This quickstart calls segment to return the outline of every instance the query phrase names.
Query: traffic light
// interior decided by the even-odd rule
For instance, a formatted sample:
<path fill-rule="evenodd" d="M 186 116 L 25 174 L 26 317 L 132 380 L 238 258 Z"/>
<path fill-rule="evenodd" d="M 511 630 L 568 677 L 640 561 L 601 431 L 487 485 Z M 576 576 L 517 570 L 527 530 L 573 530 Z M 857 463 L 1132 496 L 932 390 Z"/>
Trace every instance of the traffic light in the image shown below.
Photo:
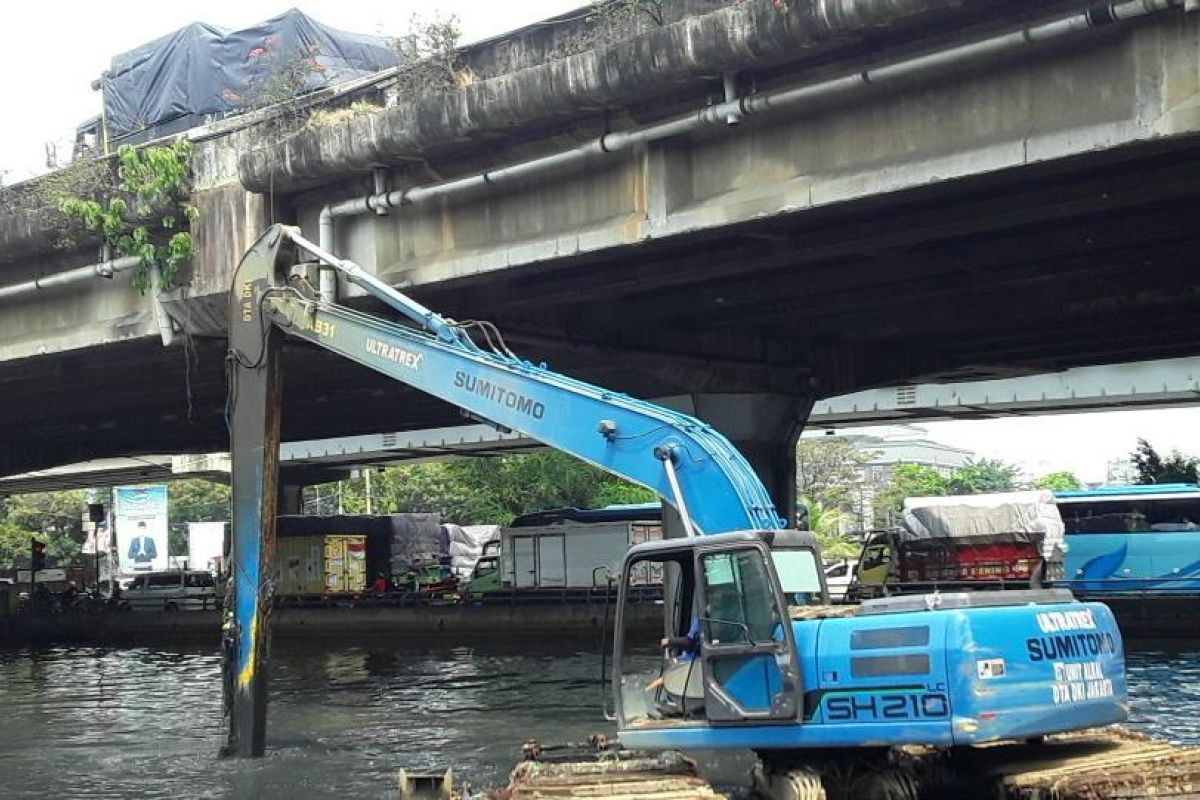
<path fill-rule="evenodd" d="M 35 572 L 46 569 L 46 545 L 44 542 L 31 538 L 31 570 Z"/>

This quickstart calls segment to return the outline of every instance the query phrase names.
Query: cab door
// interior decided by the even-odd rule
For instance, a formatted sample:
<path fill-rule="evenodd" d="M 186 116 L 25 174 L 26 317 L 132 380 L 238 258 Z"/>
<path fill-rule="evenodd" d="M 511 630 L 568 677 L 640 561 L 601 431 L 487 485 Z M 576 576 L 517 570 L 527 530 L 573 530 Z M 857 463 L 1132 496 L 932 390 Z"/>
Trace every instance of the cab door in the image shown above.
<path fill-rule="evenodd" d="M 709 722 L 730 724 L 769 721 L 796 721 L 800 707 L 801 680 L 791 624 L 787 614 L 777 577 L 766 546 L 754 542 L 714 548 L 699 548 L 696 553 L 696 574 L 700 577 L 701 639 L 700 652 L 704 669 L 705 716 Z"/>
<path fill-rule="evenodd" d="M 861 598 L 870 598 L 882 596 L 886 593 L 886 586 L 892 567 L 892 545 L 888 537 L 882 536 L 870 540 L 863 549 L 857 569 L 857 579 Z"/>

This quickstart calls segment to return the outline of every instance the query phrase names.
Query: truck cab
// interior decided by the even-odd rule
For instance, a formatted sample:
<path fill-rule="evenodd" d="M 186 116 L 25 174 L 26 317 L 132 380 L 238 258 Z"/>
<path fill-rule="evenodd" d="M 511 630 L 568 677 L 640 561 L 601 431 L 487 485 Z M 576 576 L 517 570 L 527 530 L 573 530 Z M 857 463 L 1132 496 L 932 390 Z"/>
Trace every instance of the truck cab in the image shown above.
<path fill-rule="evenodd" d="M 502 586 L 501 576 L 500 555 L 497 548 L 485 549 L 484 554 L 480 556 L 474 567 L 465 587 L 465 594 L 469 598 L 489 592 L 499 591 Z"/>
<path fill-rule="evenodd" d="M 1001 590 L 1038 588 L 1061 572 L 1063 545 L 1063 524 L 1051 494 L 1042 490 L 963 496 L 906 498 L 902 527 L 869 533 L 864 541 L 856 581 L 849 594 L 852 601 L 893 595 L 929 592 Z"/>

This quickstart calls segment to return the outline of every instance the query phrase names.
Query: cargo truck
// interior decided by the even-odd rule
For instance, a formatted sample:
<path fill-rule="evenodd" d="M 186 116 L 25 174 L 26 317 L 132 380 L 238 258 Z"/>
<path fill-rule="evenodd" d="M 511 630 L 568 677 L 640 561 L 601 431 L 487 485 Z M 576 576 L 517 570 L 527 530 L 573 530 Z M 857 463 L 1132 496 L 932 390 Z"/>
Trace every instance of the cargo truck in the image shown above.
<path fill-rule="evenodd" d="M 276 540 L 275 573 L 275 593 L 278 598 L 298 598 L 351 596 L 363 592 L 367 588 L 366 536 L 329 534 L 280 538 Z"/>
<path fill-rule="evenodd" d="M 858 563 L 856 579 L 846 597 L 851 602 L 891 595 L 941 591 L 1039 588 L 1061 573 L 1063 526 L 1051 492 L 1032 491 L 961 496 L 913 498 L 905 499 L 903 528 L 868 534 Z"/>
<path fill-rule="evenodd" d="M 538 512 L 518 518 L 500 532 L 499 546 L 486 548 L 476 565 L 464 595 L 480 600 L 485 595 L 532 599 L 541 596 L 586 595 L 596 590 L 608 592 L 610 576 L 615 576 L 624 556 L 632 545 L 662 539 L 661 507 L 654 505 L 612 506 L 595 510 L 561 509 Z M 646 574 L 638 576 L 637 583 L 642 586 L 661 584 L 661 575 Z"/>

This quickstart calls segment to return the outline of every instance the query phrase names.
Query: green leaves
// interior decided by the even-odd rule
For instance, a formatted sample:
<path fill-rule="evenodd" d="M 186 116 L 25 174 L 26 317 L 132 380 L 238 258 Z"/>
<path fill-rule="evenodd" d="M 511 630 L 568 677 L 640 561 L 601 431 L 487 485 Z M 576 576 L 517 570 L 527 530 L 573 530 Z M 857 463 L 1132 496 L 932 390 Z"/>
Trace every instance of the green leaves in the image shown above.
<path fill-rule="evenodd" d="M 977 494 L 1014 491 L 1017 487 L 1020 469 L 997 459 L 969 459 L 952 474 L 949 483 L 949 494 Z"/>
<path fill-rule="evenodd" d="M 377 513 L 416 512 L 439 512 L 444 521 L 464 524 L 483 523 L 506 524 L 521 513 L 567 506 L 591 508 L 620 503 L 652 502 L 657 497 L 648 490 L 628 483 L 562 453 L 546 452 L 493 458 L 468 459 L 391 467 L 372 475 L 372 508 Z M 330 487 L 312 487 L 306 491 L 306 510 L 310 513 L 334 513 L 337 508 L 337 490 Z M 342 484 L 342 506 L 346 513 L 365 513 L 365 480 L 358 478 Z"/>
<path fill-rule="evenodd" d="M 1031 483 L 1031 488 L 1044 490 L 1055 491 L 1077 490 L 1082 488 L 1082 484 L 1076 475 L 1069 471 L 1059 471 L 1040 476 Z"/>
<path fill-rule="evenodd" d="M 137 256 L 140 262 L 133 276 L 132 283 L 143 295 L 151 286 L 151 270 L 160 269 L 164 287 L 174 284 L 180 266 L 194 256 L 194 242 L 189 233 L 177 230 L 181 218 L 191 223 L 199 217 L 199 210 L 190 203 L 189 164 L 193 148 L 189 141 L 179 140 L 168 146 L 157 146 L 138 149 L 125 144 L 117 152 L 119 182 L 118 193 L 101 200 L 72 196 L 60 197 L 57 204 L 61 214 L 81 222 L 87 229 L 102 233 L 107 243 L 119 256 Z"/>
<path fill-rule="evenodd" d="M 83 490 L 73 490 L 15 496 L 0 504 L 0 569 L 8 569 L 18 564 L 23 566 L 28 564 L 29 540 L 31 536 L 48 543 L 47 554 L 52 565 L 69 563 L 79 555 L 84 537 L 82 518 L 87 505 Z"/>
<path fill-rule="evenodd" d="M 1150 443 L 1143 439 L 1139 439 L 1137 449 L 1131 454 L 1130 459 L 1137 472 L 1137 483 L 1143 484 L 1200 483 L 1200 459 L 1183 454 L 1175 449 L 1166 457 L 1161 456 Z"/>

